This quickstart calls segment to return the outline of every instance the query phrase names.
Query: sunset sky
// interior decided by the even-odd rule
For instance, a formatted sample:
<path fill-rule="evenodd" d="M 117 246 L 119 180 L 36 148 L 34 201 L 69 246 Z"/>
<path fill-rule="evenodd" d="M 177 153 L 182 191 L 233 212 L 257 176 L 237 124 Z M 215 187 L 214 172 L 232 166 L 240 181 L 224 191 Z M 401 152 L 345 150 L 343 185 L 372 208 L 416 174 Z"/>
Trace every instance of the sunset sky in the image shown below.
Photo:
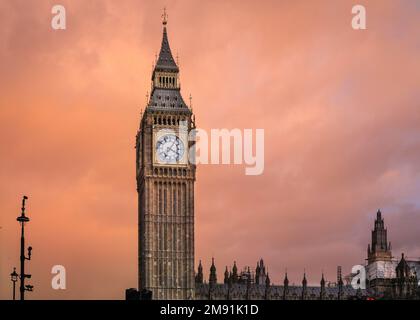
<path fill-rule="evenodd" d="M 31 220 L 27 227 L 27 244 L 33 246 L 33 260 L 27 263 L 35 290 L 27 299 L 124 299 L 124 289 L 137 286 L 137 201 L 135 171 L 135 139 L 141 111 L 145 106 L 155 54 L 159 52 L 162 36 L 161 14 L 165 5 L 168 13 L 168 35 L 173 55 L 179 54 L 182 93 L 186 102 L 191 92 L 198 127 L 208 130 L 214 128 L 265 129 L 265 170 L 261 176 L 246 176 L 244 165 L 200 165 L 197 172 L 195 207 L 196 263 L 201 258 L 207 279 L 212 255 L 216 263 L 219 280 L 223 280 L 223 270 L 236 260 L 239 267 L 249 265 L 254 269 L 258 259 L 264 258 L 273 284 L 281 284 L 287 267 L 290 282 L 300 284 L 305 268 L 309 284 L 319 284 L 322 270 L 329 281 L 336 281 L 336 267 L 340 264 L 347 275 L 353 265 L 363 264 L 377 208 L 381 208 L 395 256 L 420 257 L 420 0 L 336 1 L 257 1 L 243 0 L 231 1 L 59 0 L 0 0 L 0 299 L 11 298 L 10 272 L 19 262 L 19 230 L 16 218 L 20 213 L 22 194 L 28 195 L 27 212 Z M 67 10 L 67 30 L 51 29 L 51 7 L 59 2 Z M 67 272 L 67 290 L 58 291 L 51 289 L 52 265 L 64 265 Z M 367 11 L 367 30 L 353 30 L 351 7 L 356 4 L 364 4 Z"/>

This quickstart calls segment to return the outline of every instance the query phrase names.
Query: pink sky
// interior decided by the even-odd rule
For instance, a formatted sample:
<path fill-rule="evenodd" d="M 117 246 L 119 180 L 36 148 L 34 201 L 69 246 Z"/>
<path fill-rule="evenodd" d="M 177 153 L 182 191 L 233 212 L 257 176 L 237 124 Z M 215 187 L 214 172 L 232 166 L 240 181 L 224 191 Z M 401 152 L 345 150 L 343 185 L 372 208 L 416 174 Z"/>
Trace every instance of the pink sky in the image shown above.
<path fill-rule="evenodd" d="M 27 227 L 28 243 L 34 247 L 32 260 L 28 265 L 35 291 L 27 296 L 32 299 L 123 299 L 125 289 L 137 285 L 137 204 L 135 177 L 135 136 L 150 84 L 152 62 L 160 47 L 162 32 L 160 16 L 165 5 L 169 14 L 168 31 L 172 52 L 180 57 L 182 92 L 185 99 L 191 94 L 199 128 L 263 128 L 265 132 L 265 170 L 262 176 L 245 176 L 243 166 L 203 165 L 199 167 L 196 185 L 196 261 L 202 258 L 206 276 L 214 255 L 220 281 L 226 265 L 254 266 L 259 258 L 265 258 L 272 281 L 279 284 L 287 267 L 290 282 L 300 283 L 304 267 L 310 284 L 318 284 L 323 270 L 328 280 L 335 281 L 337 264 L 348 274 L 352 265 L 363 263 L 376 210 L 381 207 L 395 256 L 403 252 L 410 257 L 420 257 L 420 91 L 420 7 L 417 1 L 185 1 L 104 1 L 61 0 L 67 11 L 67 30 L 55 31 L 50 27 L 53 1 L 3 0 L 0 7 L 0 299 L 9 299 L 11 294 L 9 274 L 18 263 L 19 228 L 16 221 L 23 193 L 29 196 L 27 213 L 32 220 Z M 367 11 L 367 30 L 357 32 L 351 28 L 351 9 L 354 4 L 365 4 Z M 51 267 L 57 264 L 65 265 L 67 272 L 67 291 L 51 290 Z"/>

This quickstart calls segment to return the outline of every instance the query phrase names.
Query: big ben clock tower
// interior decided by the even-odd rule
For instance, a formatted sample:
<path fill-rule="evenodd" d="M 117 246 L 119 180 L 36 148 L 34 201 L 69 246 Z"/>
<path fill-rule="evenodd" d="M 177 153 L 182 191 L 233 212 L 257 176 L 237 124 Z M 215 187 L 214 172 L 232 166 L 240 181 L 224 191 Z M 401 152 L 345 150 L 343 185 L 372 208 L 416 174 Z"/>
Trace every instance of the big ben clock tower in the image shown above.
<path fill-rule="evenodd" d="M 140 123 L 140 127 L 136 137 L 136 159 L 139 220 L 139 290 L 146 289 L 152 291 L 152 299 L 193 299 L 195 290 L 194 275 L 194 196 L 195 168 L 189 151 L 194 142 L 188 141 L 188 135 L 195 126 L 191 109 L 186 105 L 180 93 L 179 68 L 173 58 L 168 41 L 166 12 L 163 16 L 163 37 L 159 56 L 152 74 L 152 90 Z"/>

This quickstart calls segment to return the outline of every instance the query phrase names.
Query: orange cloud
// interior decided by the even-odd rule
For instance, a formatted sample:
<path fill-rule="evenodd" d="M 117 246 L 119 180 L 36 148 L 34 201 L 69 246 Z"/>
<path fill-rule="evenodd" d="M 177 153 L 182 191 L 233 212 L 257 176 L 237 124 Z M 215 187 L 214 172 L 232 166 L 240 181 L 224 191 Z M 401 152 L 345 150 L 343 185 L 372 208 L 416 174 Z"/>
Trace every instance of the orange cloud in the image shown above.
<path fill-rule="evenodd" d="M 418 111 L 420 74 L 419 61 L 419 8 L 415 1 L 364 1 L 368 14 L 366 31 L 351 30 L 351 1 L 299 1 L 292 3 L 273 1 L 185 1 L 169 3 L 169 37 L 172 51 L 180 56 L 182 91 L 185 98 L 192 92 L 194 109 L 199 128 L 265 128 L 265 170 L 263 176 L 245 176 L 243 168 L 232 166 L 199 166 L 196 187 L 196 259 L 202 259 L 205 272 L 209 268 L 211 256 L 215 256 L 219 274 L 236 260 L 240 266 L 254 265 L 260 257 L 265 258 L 273 283 L 281 283 L 286 266 L 291 281 L 298 283 L 305 267 L 310 283 L 319 283 L 322 268 L 330 281 L 334 280 L 336 265 L 342 265 L 345 270 L 363 261 L 374 214 L 381 206 L 395 251 L 409 250 L 411 256 L 420 255 L 418 220 L 419 216 L 420 115 Z M 10 1 L 0 3 L 0 155 L 0 298 L 9 299 L 8 275 L 18 262 L 18 226 L 15 218 L 19 214 L 20 196 L 29 194 L 28 213 L 32 220 L 28 226 L 28 242 L 34 247 L 33 260 L 28 264 L 35 290 L 28 299 L 119 299 L 124 297 L 124 289 L 137 284 L 137 215 L 134 140 L 150 79 L 151 67 L 161 40 L 160 15 L 164 2 L 114 1 L 61 1 L 67 11 L 67 31 L 53 31 L 50 26 L 52 1 Z M 51 289 L 51 267 L 55 264 L 66 265 L 68 289 L 60 293 Z"/>

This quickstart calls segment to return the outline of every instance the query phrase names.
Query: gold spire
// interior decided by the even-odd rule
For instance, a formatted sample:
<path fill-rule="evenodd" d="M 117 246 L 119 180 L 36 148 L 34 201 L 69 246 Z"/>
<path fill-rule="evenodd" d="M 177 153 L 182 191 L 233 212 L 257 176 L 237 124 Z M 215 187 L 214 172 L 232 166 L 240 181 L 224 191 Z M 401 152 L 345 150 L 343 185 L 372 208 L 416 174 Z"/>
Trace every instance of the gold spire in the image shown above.
<path fill-rule="evenodd" d="M 167 18 L 168 16 L 166 12 L 166 7 L 164 7 L 162 16 L 163 20 L 162 22 L 164 26 L 167 24 Z"/>

